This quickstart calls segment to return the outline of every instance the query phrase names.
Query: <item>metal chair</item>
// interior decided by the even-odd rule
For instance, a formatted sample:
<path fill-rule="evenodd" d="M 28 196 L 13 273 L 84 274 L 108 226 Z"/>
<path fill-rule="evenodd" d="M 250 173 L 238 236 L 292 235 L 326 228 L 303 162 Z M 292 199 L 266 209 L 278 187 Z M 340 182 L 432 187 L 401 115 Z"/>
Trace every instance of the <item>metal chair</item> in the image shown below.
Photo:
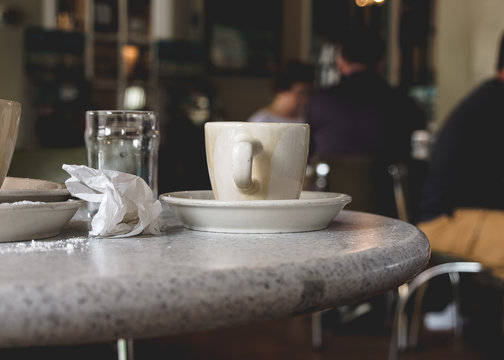
<path fill-rule="evenodd" d="M 389 350 L 388 360 L 397 360 L 400 351 L 417 347 L 422 320 L 422 305 L 425 293 L 430 280 L 442 276 L 448 276 L 449 282 L 451 289 L 451 299 L 454 305 L 452 317 L 454 333 L 455 337 L 460 338 L 462 334 L 462 318 L 460 308 L 461 301 L 459 289 L 460 279 L 460 274 L 465 273 L 480 273 L 489 271 L 480 263 L 449 258 L 445 262 L 428 267 L 407 283 L 398 287 L 397 292 L 398 297 L 396 305 Z M 403 220 L 408 221 L 407 211 L 401 209 L 407 209 L 404 187 L 404 177 L 399 168 L 390 168 L 390 172 L 394 180 L 394 190 L 398 211 L 404 218 Z M 413 307 L 410 320 L 406 311 L 406 306 L 412 297 Z"/>
<path fill-rule="evenodd" d="M 451 289 L 452 300 L 454 305 L 454 322 L 453 327 L 456 336 L 460 336 L 462 332 L 462 324 L 460 310 L 460 301 L 459 286 L 461 273 L 479 273 L 485 271 L 481 263 L 456 260 L 450 258 L 445 262 L 426 269 L 409 282 L 398 287 L 395 292 L 395 312 L 393 316 L 392 331 L 389 352 L 389 360 L 396 360 L 400 351 L 415 347 L 418 343 L 418 339 L 422 322 L 422 305 L 428 284 L 431 279 L 444 275 L 448 276 Z M 371 170 L 372 164 L 372 159 L 364 157 L 351 158 L 347 156 L 343 159 L 320 159 L 312 164 L 311 185 L 315 184 L 315 189 L 321 191 L 336 191 L 357 194 L 361 196 L 356 206 L 354 202 L 354 209 L 364 211 L 371 211 L 375 209 L 372 203 L 370 194 L 374 191 L 371 184 L 372 178 Z M 403 221 L 410 222 L 410 206 L 407 169 L 404 165 L 393 164 L 386 169 L 392 180 L 393 196 L 398 218 Z M 319 349 L 322 345 L 322 312 L 312 313 L 312 346 Z M 406 306 L 410 300 L 414 302 L 410 319 L 406 311 Z M 334 169 L 348 170 L 345 177 L 335 173 Z M 353 165 L 344 167 L 344 163 L 350 163 Z"/>
<path fill-rule="evenodd" d="M 362 155 L 345 155 L 341 156 L 320 157 L 314 159 L 310 162 L 305 181 L 305 189 L 319 191 L 330 191 L 351 194 L 352 202 L 345 207 L 345 209 L 375 213 L 384 212 L 381 201 L 375 194 L 384 194 L 383 188 L 387 186 L 389 200 L 386 206 L 388 211 L 395 210 L 399 219 L 406 220 L 408 212 L 406 191 L 404 186 L 406 171 L 404 166 L 393 164 L 389 168 L 382 166 L 374 157 Z M 322 314 L 331 309 L 312 313 L 312 347 L 318 349 L 322 347 Z M 389 296 L 386 301 L 390 302 L 393 296 Z M 393 304 L 387 307 L 393 308 Z M 389 317 L 392 318 L 392 312 Z"/>
<path fill-rule="evenodd" d="M 431 267 L 423 271 L 409 282 L 398 287 L 398 298 L 396 309 L 389 350 L 389 360 L 397 360 L 399 351 L 403 351 L 417 346 L 421 322 L 421 306 L 426 288 L 431 279 L 444 275 L 448 275 L 450 281 L 452 293 L 452 300 L 455 306 L 453 316 L 454 321 L 453 325 L 455 336 L 460 337 L 462 333 L 462 325 L 460 309 L 460 305 L 459 286 L 461 273 L 479 273 L 484 271 L 484 267 L 478 262 L 459 261 L 461 262 L 449 262 Z M 413 295 L 414 297 L 414 306 L 411 321 L 408 321 L 408 316 L 406 312 L 406 306 Z"/>

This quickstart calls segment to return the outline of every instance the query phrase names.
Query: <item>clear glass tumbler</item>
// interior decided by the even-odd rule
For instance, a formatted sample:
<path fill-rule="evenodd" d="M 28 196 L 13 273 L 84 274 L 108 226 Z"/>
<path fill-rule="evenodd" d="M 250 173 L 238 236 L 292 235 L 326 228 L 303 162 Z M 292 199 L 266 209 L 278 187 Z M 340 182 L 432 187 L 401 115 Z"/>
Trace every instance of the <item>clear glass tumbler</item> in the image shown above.
<path fill-rule="evenodd" d="M 152 111 L 100 110 L 86 111 L 86 123 L 85 138 L 87 153 L 88 166 L 92 168 L 114 170 L 136 175 L 144 179 L 153 191 L 154 197 L 157 198 L 158 176 L 159 128 L 159 123 L 157 113 Z"/>

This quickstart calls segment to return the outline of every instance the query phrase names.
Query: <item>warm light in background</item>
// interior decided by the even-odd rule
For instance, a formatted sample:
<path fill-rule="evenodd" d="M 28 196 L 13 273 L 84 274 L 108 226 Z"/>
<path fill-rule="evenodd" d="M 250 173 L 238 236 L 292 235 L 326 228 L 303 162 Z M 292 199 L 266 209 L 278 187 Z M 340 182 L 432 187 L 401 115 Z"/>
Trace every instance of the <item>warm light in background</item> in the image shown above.
<path fill-rule="evenodd" d="M 356 5 L 360 7 L 363 7 L 372 5 L 376 4 L 380 5 L 384 3 L 385 0 L 355 0 Z"/>
<path fill-rule="evenodd" d="M 139 49 L 137 46 L 131 45 L 125 45 L 122 50 L 122 53 L 125 65 L 127 75 L 132 73 L 136 63 L 139 56 Z"/>

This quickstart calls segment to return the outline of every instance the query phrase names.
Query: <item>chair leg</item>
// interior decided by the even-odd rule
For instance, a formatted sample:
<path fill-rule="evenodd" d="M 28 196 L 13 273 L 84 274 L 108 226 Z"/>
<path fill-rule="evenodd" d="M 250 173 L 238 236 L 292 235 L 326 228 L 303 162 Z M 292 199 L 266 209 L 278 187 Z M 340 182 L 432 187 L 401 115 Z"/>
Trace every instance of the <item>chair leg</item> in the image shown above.
<path fill-rule="evenodd" d="M 407 316 L 405 312 L 405 308 L 410 296 L 420 287 L 427 283 L 431 279 L 440 275 L 454 273 L 475 273 L 484 271 L 482 264 L 475 262 L 453 262 L 434 266 L 425 270 L 420 273 L 408 283 L 401 285 L 398 289 L 398 299 L 390 343 L 388 360 L 396 360 L 398 356 L 398 352 L 407 348 Z M 457 280 L 455 277 L 453 280 Z"/>
<path fill-rule="evenodd" d="M 322 313 L 323 312 L 319 311 L 311 314 L 311 320 L 312 342 L 312 347 L 315 349 L 320 349 L 322 346 Z"/>
<path fill-rule="evenodd" d="M 123 339 L 123 338 L 117 340 L 117 346 L 118 360 L 134 360 L 133 340 L 131 339 Z"/>
<path fill-rule="evenodd" d="M 425 283 L 420 285 L 414 297 L 413 312 L 412 311 L 411 321 L 409 329 L 408 343 L 407 348 L 416 348 L 418 344 L 418 340 L 420 331 L 422 324 L 422 306 L 425 293 L 429 284 Z"/>
<path fill-rule="evenodd" d="M 463 322 L 460 306 L 460 291 L 459 287 L 460 281 L 460 274 L 456 272 L 452 272 L 448 273 L 450 281 L 452 290 L 452 297 L 454 305 L 454 315 L 453 313 L 454 325 L 453 323 L 454 333 L 456 338 L 460 338 L 462 336 Z"/>
<path fill-rule="evenodd" d="M 407 302 L 410 293 L 408 283 L 405 283 L 397 288 L 398 298 L 394 318 L 394 322 L 390 340 L 389 355 L 388 360 L 396 360 L 398 355 L 399 350 L 403 350 L 407 343 L 407 316 L 404 311 L 404 307 Z"/>

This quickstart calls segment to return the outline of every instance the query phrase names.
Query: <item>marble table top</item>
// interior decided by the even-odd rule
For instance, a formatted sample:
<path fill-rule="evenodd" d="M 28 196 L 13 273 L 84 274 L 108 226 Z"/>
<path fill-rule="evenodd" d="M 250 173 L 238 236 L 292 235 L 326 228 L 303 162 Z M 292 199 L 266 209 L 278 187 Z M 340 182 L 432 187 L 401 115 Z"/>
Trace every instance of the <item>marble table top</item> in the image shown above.
<path fill-rule="evenodd" d="M 394 288 L 407 281 L 424 268 L 430 256 L 430 246 L 424 234 L 415 227 L 402 221 L 364 213 L 343 210 L 326 230 L 312 232 L 275 234 L 228 234 L 185 230 L 168 209 L 164 210 L 165 225 L 162 235 L 112 239 L 87 238 L 88 222 L 75 217 L 60 236 L 45 240 L 0 244 L 0 347 L 76 344 L 112 341 L 122 338 L 139 339 L 229 326 L 305 313 L 350 303 Z"/>

